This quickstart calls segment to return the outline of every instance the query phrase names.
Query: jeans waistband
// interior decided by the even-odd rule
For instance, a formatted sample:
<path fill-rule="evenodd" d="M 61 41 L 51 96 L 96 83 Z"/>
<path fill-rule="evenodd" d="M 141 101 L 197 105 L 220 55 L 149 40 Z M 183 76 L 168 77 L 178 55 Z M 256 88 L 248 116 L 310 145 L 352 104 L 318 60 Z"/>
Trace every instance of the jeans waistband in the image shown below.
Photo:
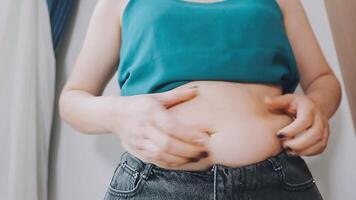
<path fill-rule="evenodd" d="M 280 170 L 283 167 L 284 163 L 285 163 L 292 159 L 303 159 L 299 156 L 294 156 L 288 155 L 287 150 L 283 150 L 277 154 L 259 162 L 246 165 L 239 167 L 232 167 L 226 166 L 219 164 L 214 164 L 209 170 L 203 171 L 208 175 L 213 175 L 217 168 L 218 169 L 223 169 L 226 171 L 234 171 L 247 170 L 250 168 L 258 168 L 271 167 L 276 171 Z M 141 160 L 135 156 L 126 151 L 121 155 L 121 159 L 120 161 L 121 165 L 124 165 L 130 167 L 130 166 L 137 170 L 138 170 L 143 173 L 144 177 L 148 175 L 151 171 L 152 168 L 161 168 L 151 163 L 147 163 Z"/>

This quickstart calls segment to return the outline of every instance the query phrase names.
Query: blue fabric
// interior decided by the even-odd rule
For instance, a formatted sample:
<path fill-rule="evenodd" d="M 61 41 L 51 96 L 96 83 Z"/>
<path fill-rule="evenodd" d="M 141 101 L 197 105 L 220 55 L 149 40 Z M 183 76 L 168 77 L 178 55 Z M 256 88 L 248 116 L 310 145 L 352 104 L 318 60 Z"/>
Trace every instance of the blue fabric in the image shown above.
<path fill-rule="evenodd" d="M 124 10 L 122 21 L 122 43 L 120 51 L 120 63 L 118 69 L 118 82 L 123 96 L 166 91 L 194 80 L 214 80 L 238 82 L 268 83 L 282 86 L 284 93 L 293 93 L 299 81 L 299 75 L 294 55 L 285 30 L 283 15 L 276 0 L 228 0 L 211 3 L 201 3 L 178 0 L 130 0 Z"/>
<path fill-rule="evenodd" d="M 126 151 L 121 155 L 121 159 L 114 172 L 105 195 L 104 200 L 117 200 L 121 199 L 132 200 L 323 200 L 317 184 L 305 160 L 300 156 L 292 156 L 288 155 L 287 151 L 284 150 L 278 154 L 267 158 L 257 163 L 237 167 L 227 166 L 220 164 L 212 164 L 200 170 L 191 170 L 171 169 L 163 168 L 154 164 L 149 162 L 145 162 Z M 202 161 L 204 166 L 209 162 Z"/>
<path fill-rule="evenodd" d="M 66 27 L 67 23 L 68 22 L 70 18 L 69 18 L 74 6 L 75 1 L 73 0 L 47 0 L 50 17 L 52 34 L 53 44 L 55 50 L 57 50 L 59 46 Z"/>

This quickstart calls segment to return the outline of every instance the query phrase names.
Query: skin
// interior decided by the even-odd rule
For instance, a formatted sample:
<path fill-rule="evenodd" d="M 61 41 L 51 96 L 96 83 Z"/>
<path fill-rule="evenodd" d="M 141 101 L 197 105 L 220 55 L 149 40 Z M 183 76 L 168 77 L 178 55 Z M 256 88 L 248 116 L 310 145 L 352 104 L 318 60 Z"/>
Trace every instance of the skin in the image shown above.
<path fill-rule="evenodd" d="M 61 93 L 59 101 L 60 117 L 78 131 L 89 134 L 106 133 L 115 133 L 120 139 L 122 146 L 144 161 L 154 163 L 161 167 L 168 168 L 195 161 L 206 156 L 206 145 L 208 138 L 204 132 L 180 124 L 166 109 L 192 99 L 197 95 L 198 91 L 194 89 L 179 89 L 160 93 L 129 96 L 102 96 L 103 90 L 116 71 L 119 61 L 118 57 L 121 43 L 120 24 L 123 1 L 107 0 L 102 0 L 98 3 L 92 16 L 83 46 L 77 58 L 74 68 Z M 329 127 L 328 120 L 334 113 L 339 105 L 341 97 L 340 85 L 334 74 L 323 55 L 319 45 L 308 21 L 300 0 L 279 0 L 278 2 L 284 15 L 286 31 L 296 57 L 301 77 L 300 84 L 305 94 L 289 94 L 265 98 L 265 104 L 272 110 L 283 109 L 296 118 L 293 122 L 278 131 L 285 137 L 281 138 L 284 146 L 290 148 L 290 153 L 302 155 L 318 155 L 326 149 L 329 133 Z"/>
<path fill-rule="evenodd" d="M 288 94 L 266 100 L 267 105 L 272 109 L 282 108 L 296 117 L 295 121 L 279 131 L 284 137 L 283 146 L 291 148 L 290 153 L 297 155 L 310 156 L 322 153 L 326 148 L 330 131 L 328 121 L 338 108 L 341 100 L 341 91 L 340 84 L 331 68 L 325 58 L 310 25 L 300 0 L 279 0 L 278 2 L 284 14 L 286 31 L 291 43 L 297 62 L 301 77 L 300 84 L 303 90 L 304 94 Z"/>

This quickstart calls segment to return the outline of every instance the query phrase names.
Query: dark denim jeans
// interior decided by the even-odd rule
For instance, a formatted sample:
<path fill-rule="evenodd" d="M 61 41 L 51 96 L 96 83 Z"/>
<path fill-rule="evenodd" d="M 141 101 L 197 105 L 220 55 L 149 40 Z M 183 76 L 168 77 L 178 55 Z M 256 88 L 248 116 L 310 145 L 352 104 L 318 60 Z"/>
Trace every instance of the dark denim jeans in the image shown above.
<path fill-rule="evenodd" d="M 105 200 L 117 200 L 121 199 L 138 200 L 322 200 L 322 197 L 304 159 L 299 156 L 289 156 L 285 150 L 278 154 L 260 162 L 240 167 L 229 167 L 217 164 L 213 165 L 210 170 L 200 171 L 192 171 L 172 170 L 161 168 L 156 165 L 150 163 L 146 163 L 126 151 L 121 156 L 121 160 L 114 173 L 105 196 Z"/>

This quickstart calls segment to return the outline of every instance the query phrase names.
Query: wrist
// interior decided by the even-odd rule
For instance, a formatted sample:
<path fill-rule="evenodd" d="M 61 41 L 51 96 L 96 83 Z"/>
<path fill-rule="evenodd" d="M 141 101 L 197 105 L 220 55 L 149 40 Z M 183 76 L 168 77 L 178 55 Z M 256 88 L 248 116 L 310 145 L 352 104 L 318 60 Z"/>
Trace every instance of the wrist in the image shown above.
<path fill-rule="evenodd" d="M 126 123 L 122 120 L 126 119 L 123 117 L 125 108 L 125 103 L 126 97 L 118 96 L 111 96 L 108 98 L 107 109 L 106 107 L 108 115 L 107 123 L 107 128 L 110 133 L 115 133 L 118 128 L 120 125 L 120 123 Z"/>
<path fill-rule="evenodd" d="M 327 112 L 322 105 L 320 99 L 321 98 L 318 94 L 314 93 L 309 94 L 307 95 L 309 98 L 314 104 L 321 113 L 322 115 L 327 117 L 327 115 L 328 117 Z"/>

